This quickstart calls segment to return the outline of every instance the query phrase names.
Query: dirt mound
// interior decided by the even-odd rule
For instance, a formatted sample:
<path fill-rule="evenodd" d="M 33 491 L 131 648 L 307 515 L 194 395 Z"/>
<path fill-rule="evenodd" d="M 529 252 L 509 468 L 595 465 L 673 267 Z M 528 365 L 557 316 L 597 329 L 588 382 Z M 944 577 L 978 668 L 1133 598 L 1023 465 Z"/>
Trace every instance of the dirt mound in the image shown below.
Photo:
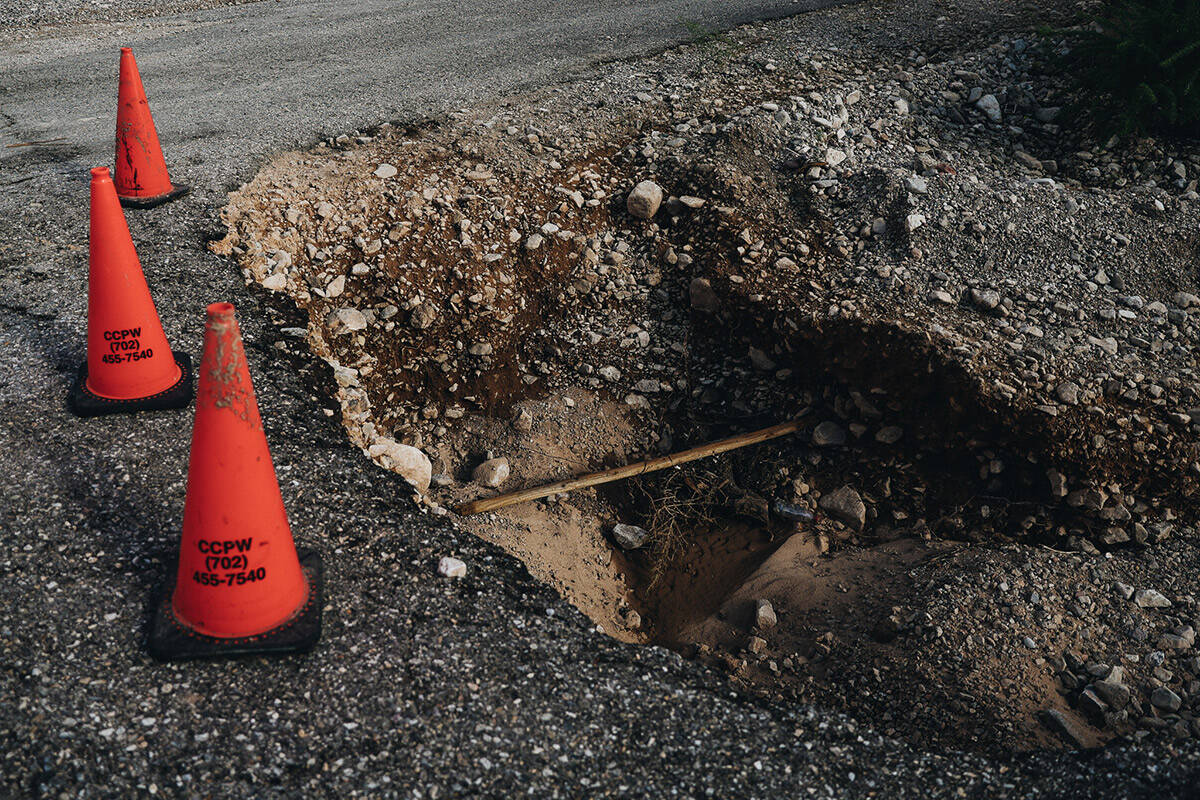
<path fill-rule="evenodd" d="M 980 748 L 1094 744 L 1118 735 L 1200 735 L 1193 578 L 1200 394 L 1188 341 L 1196 335 L 1195 186 L 1121 182 L 1121 154 L 1029 153 L 1017 130 L 1034 130 L 1039 148 L 1060 142 L 1044 102 L 1058 91 L 1021 38 L 935 63 L 898 54 L 825 52 L 803 39 L 756 43 L 745 31 L 720 70 L 700 46 L 665 54 L 648 73 L 625 65 L 604 79 L 412 129 L 385 129 L 279 159 L 232 199 L 222 251 L 239 255 L 247 277 L 307 308 L 309 346 L 334 366 L 344 423 L 360 447 L 394 439 L 423 449 L 434 463 L 434 511 L 504 488 L 540 484 L 796 417 L 805 423 L 799 436 L 685 468 L 459 522 L 518 556 L 616 637 L 678 647 L 775 698 L 825 701 L 869 716 L 886 733 Z M 972 99 L 977 84 L 1011 79 L 1015 68 L 1028 81 L 1005 96 L 1006 124 L 995 124 Z M 665 189 L 649 220 L 630 214 L 625 198 L 642 179 Z M 614 523 L 645 527 L 647 543 L 627 550 L 613 543 Z M 481 486 L 474 468 L 505 457 L 512 475 Z M 1154 588 L 1168 605 L 1145 604 L 1133 590 Z M 1195 154 L 1162 156 L 1172 175 Z"/>

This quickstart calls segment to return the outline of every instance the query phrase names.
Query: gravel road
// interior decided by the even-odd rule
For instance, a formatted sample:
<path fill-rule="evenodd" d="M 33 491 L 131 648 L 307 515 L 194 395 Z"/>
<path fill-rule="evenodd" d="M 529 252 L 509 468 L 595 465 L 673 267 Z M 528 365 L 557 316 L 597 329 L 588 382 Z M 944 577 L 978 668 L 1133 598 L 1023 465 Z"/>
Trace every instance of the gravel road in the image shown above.
<path fill-rule="evenodd" d="M 225 5 L 234 5 L 255 0 L 122 0 L 118 2 L 105 2 L 101 0 L 92 0 L 88 2 L 40 2 L 36 0 L 8 0 L 2 5 L 10 32 L 28 35 L 30 31 L 65 24 L 87 22 L 111 22 L 153 16 L 166 15 Z"/>
<path fill-rule="evenodd" d="M 727 2 L 502 3 L 368 2 L 265 2 L 78 28 L 79 6 L 46 18 L 72 25 L 10 30 L 0 50 L 6 64 L 0 99 L 0 461 L 0 709 L 0 795 L 46 797 L 598 796 L 849 797 L 1188 796 L 1187 758 L 1123 748 L 1083 757 L 1050 754 L 996 761 L 973 755 L 923 753 L 872 734 L 868 725 L 815 709 L 766 706 L 735 693 L 723 678 L 662 649 L 621 645 L 595 632 L 585 618 L 531 578 L 521 564 L 445 521 L 416 514 L 399 479 L 372 466 L 348 444 L 332 410 L 328 370 L 294 348 L 275 346 L 279 327 L 298 324 L 287 309 L 244 287 L 233 265 L 207 252 L 226 192 L 282 148 L 385 121 L 440 113 L 482 97 L 564 77 L 602 57 L 635 55 L 683 36 L 682 18 L 712 29 L 823 4 Z M 190 411 L 82 421 L 65 413 L 66 390 L 84 351 L 88 168 L 110 160 L 119 45 L 134 46 L 175 179 L 197 187 L 185 200 L 129 218 L 171 344 L 198 357 L 205 303 L 227 299 L 238 305 L 266 428 L 297 540 L 324 550 L 328 574 L 325 634 L 309 657 L 184 665 L 157 665 L 144 652 L 149 599 L 169 573 L 181 523 Z M 455 582 L 436 577 L 436 561 L 449 553 L 468 562 L 468 576 Z"/>

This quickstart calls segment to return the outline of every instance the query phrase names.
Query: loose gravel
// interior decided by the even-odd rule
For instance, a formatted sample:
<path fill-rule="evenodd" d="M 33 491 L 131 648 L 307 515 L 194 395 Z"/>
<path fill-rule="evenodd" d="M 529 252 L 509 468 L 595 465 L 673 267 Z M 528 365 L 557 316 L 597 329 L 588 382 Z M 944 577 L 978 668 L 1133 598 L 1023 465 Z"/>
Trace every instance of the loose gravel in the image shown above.
<path fill-rule="evenodd" d="M 0 6 L 0 14 L 5 21 L 7 36 L 20 35 L 25 36 L 41 32 L 48 28 L 73 24 L 128 21 L 253 2 L 257 0 L 116 0 L 109 2 L 98 0 L 48 0 L 5 0 Z"/>
<path fill-rule="evenodd" d="M 25 207 L 9 224 L 2 250 L 5 292 L 0 300 L 0 532 L 0 602 L 9 612 L 0 623 L 0 793 L 13 796 L 352 797 L 536 796 L 837 797 L 1187 797 L 1196 787 L 1197 744 L 1125 743 L 1085 755 L 1052 753 L 987 757 L 939 748 L 934 752 L 879 735 L 872 719 L 855 719 L 819 706 L 771 702 L 741 691 L 722 675 L 664 649 L 616 643 L 502 551 L 411 503 L 408 483 L 370 463 L 345 439 L 333 372 L 281 332 L 308 324 L 289 304 L 245 285 L 228 260 L 195 251 L 214 231 L 204 192 L 137 217 L 137 243 L 169 337 L 177 348 L 199 353 L 201 308 L 216 296 L 238 305 L 269 441 L 297 540 L 325 552 L 328 577 L 325 637 L 311 656 L 183 665 L 156 665 L 144 653 L 145 611 L 170 570 L 183 503 L 187 412 L 81 422 L 66 417 L 61 404 L 81 352 L 82 298 L 63 299 L 84 278 L 85 249 L 65 233 L 87 227 L 74 193 L 61 187 Z M 779 24 L 781 30 L 837 22 L 836 12 Z M 447 555 L 467 565 L 461 578 L 437 574 Z M 924 14 L 945 13 L 945 4 L 928 3 Z"/>

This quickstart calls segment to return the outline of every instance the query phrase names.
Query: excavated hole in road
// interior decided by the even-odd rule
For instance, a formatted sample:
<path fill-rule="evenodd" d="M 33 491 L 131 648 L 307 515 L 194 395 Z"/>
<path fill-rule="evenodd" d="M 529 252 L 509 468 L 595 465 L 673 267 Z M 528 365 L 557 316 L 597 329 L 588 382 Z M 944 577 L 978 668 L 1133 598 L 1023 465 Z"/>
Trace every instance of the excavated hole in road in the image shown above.
<path fill-rule="evenodd" d="M 982 398 L 976 381 L 922 333 L 875 321 L 821 320 L 763 306 L 731 293 L 717 313 L 685 309 L 693 270 L 679 269 L 662 276 L 661 294 L 603 309 L 619 339 L 630 319 L 668 320 L 682 348 L 666 348 L 662 381 L 685 379 L 687 390 L 650 396 L 645 408 L 633 407 L 606 382 L 596 388 L 578 367 L 621 358 L 617 350 L 573 352 L 564 342 L 587 340 L 572 321 L 580 312 L 558 289 L 569 279 L 570 263 L 524 261 L 513 282 L 526 288 L 525 323 L 506 338 L 490 334 L 492 371 L 479 370 L 457 395 L 423 393 L 421 402 L 444 407 L 465 394 L 481 401 L 426 449 L 436 452 L 435 469 L 454 479 L 434 497 L 448 507 L 495 492 L 472 483 L 473 468 L 493 456 L 507 456 L 515 472 L 503 490 L 532 486 L 669 452 L 798 417 L 805 423 L 799 435 L 636 479 L 460 520 L 470 531 L 505 548 L 619 640 L 664 645 L 724 670 L 748 689 L 782 701 L 817 700 L 860 712 L 861 679 L 847 680 L 845 659 L 861 659 L 864 669 L 886 664 L 889 680 L 903 680 L 910 631 L 921 625 L 922 599 L 912 570 L 975 541 L 1040 541 L 1062 523 L 1044 504 L 1044 468 L 1027 456 L 1042 452 L 1044 425 Z M 985 727 L 990 709 L 961 712 L 954 725 L 926 715 L 913 722 L 898 708 L 884 728 L 920 743 L 963 744 L 957 728 Z M 819 498 L 849 487 L 863 499 L 863 525 L 821 508 Z M 613 543 L 615 523 L 638 525 L 651 532 L 647 545 L 627 552 Z M 1058 745 L 1053 738 L 1025 729 L 1019 735 L 999 734 L 980 746 Z M 1062 702 L 1050 683 L 1032 682 L 1025 715 Z M 539 374 L 561 378 L 549 389 L 522 381 L 520 367 L 544 360 L 555 365 Z M 813 428 L 822 423 L 835 423 L 845 444 L 813 445 Z M 820 513 L 816 523 L 792 522 L 776 511 L 780 503 Z M 778 623 L 767 629 L 758 620 L 761 600 L 770 601 Z M 546 320 L 564 321 L 565 336 L 547 330 Z M 384 382 L 376 409 L 397 386 Z M 694 263 L 714 263 L 711 254 L 697 253 Z"/>
<path fill-rule="evenodd" d="M 794 274 L 769 303 L 738 279 L 744 222 L 728 209 L 680 215 L 659 240 L 639 243 L 623 252 L 611 233 L 629 222 L 617 195 L 587 217 L 585 231 L 608 256 L 589 263 L 571 243 L 551 236 L 536 252 L 511 239 L 497 262 L 468 252 L 467 239 L 489 234 L 475 206 L 487 199 L 464 186 L 455 200 L 436 181 L 447 151 L 434 145 L 429 164 L 396 179 L 384 192 L 352 175 L 369 174 L 380 156 L 346 151 L 347 164 L 300 155 L 263 174 L 232 207 L 227 253 L 241 247 L 248 274 L 265 281 L 270 269 L 259 254 L 284 249 L 299 267 L 286 290 L 308 314 L 312 349 L 360 382 L 374 431 L 424 448 L 435 461 L 434 499 L 448 507 L 495 492 L 472 483 L 473 468 L 495 455 L 509 458 L 514 473 L 503 490 L 532 486 L 677 450 L 796 417 L 805 423 L 798 435 L 638 479 L 458 520 L 461 525 L 508 550 L 618 640 L 665 645 L 726 670 L 743 685 L 777 699 L 819 701 L 870 714 L 880 731 L 926 744 L 996 748 L 1059 744 L 1033 728 L 1004 726 L 1011 708 L 953 709 L 970 688 L 928 676 L 926 713 L 913 713 L 909 686 L 917 659 L 939 648 L 915 572 L 974 542 L 1058 538 L 1078 522 L 1045 505 L 1045 463 L 1076 463 L 1081 457 L 1054 448 L 1045 420 L 989 399 L 973 376 L 921 331 L 878 320 L 831 319 L 802 309 L 806 276 Z M 504 197 L 501 219 L 557 219 L 564 197 L 508 177 L 487 192 Z M 785 177 L 759 193 L 795 241 L 820 224 Z M 702 169 L 663 180 L 708 196 L 728 195 L 730 175 Z M 348 305 L 371 309 L 376 323 L 359 332 L 332 329 L 330 320 Z M 608 149 L 562 172 L 619 174 L 616 185 L 631 185 Z M 1064 705 L 1051 684 L 1031 680 L 1022 713 Z M 616 522 L 648 528 L 647 545 L 629 552 L 612 544 Z M 720 288 L 716 309 L 698 310 L 688 302 L 697 276 Z M 348 428 L 359 426 L 364 404 L 339 392 Z M 820 507 L 846 486 L 855 493 L 840 512 Z M 821 513 L 815 523 L 790 521 L 788 505 Z M 834 444 L 813 444 L 814 427 L 835 425 Z M 349 217 L 318 224 L 322 201 Z M 636 390 L 640 375 L 653 376 L 660 390 Z M 620 365 L 621 379 L 596 378 L 610 364 Z M 662 267 L 667 248 L 691 257 Z M 387 248 L 369 241 L 372 232 L 386 231 Z M 864 682 L 885 701 L 864 702 Z M 770 600 L 777 622 L 759 609 Z M 638 338 L 653 328 L 649 347 Z"/>
<path fill-rule="evenodd" d="M 732 326 L 700 313 L 690 322 L 689 347 L 677 366 L 680 374 L 724 376 L 651 417 L 633 418 L 624 405 L 580 385 L 541 399 L 526 397 L 510 410 L 533 418 L 529 432 L 514 431 L 510 414 L 472 419 L 455 445 L 442 448 L 457 484 L 439 498 L 448 505 L 489 494 L 470 484 L 472 468 L 492 454 L 511 458 L 524 487 L 680 449 L 799 416 L 806 424 L 798 435 L 645 476 L 461 520 L 471 531 L 506 548 L 614 636 L 625 641 L 660 644 L 724 670 L 748 689 L 782 701 L 821 700 L 859 711 L 842 667 L 850 649 L 865 663 L 901 666 L 909 656 L 904 639 L 922 602 L 912 570 L 978 541 L 1042 541 L 1058 522 L 1040 501 L 1041 469 L 1018 452 L 1034 452 L 1036 430 L 1025 436 L 997 411 L 982 406 L 968 377 L 915 334 L 886 326 L 840 322 L 794 328 L 782 318 L 754 322 L 750 309 L 735 309 L 725 316 L 744 323 Z M 899 710 L 889 724 L 893 733 L 926 744 L 954 741 L 945 719 L 908 721 Z M 864 499 L 864 526 L 822 508 L 818 498 L 849 486 Z M 618 522 L 648 529 L 648 544 L 630 551 L 615 545 L 611 528 Z M 833 421 L 847 436 L 845 445 L 817 446 L 811 440 L 814 426 Z M 1059 701 L 1053 685 L 1035 682 L 1028 713 Z M 773 369 L 745 371 L 749 347 L 774 354 Z M 1056 741 L 1026 731 L 1003 746 L 1058 746 Z M 816 522 L 791 521 L 796 507 L 817 512 Z M 987 717 L 987 709 L 959 719 L 967 728 Z M 659 441 L 648 443 L 647 425 Z M 775 613 L 760 612 L 764 599 Z"/>

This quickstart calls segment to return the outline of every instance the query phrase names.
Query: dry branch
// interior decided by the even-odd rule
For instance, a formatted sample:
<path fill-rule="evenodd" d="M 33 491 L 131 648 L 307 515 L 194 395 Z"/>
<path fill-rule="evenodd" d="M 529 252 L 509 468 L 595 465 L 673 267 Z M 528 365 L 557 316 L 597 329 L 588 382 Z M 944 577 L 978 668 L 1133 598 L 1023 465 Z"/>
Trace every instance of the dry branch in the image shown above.
<path fill-rule="evenodd" d="M 463 504 L 456 509 L 459 514 L 466 515 L 481 513 L 582 488 L 599 485 L 637 476 L 788 435 L 799 429 L 799 421 L 791 421 L 755 431 L 712 442 L 681 452 L 581 476 L 539 487 L 521 490 L 490 498 L 480 499 Z"/>

